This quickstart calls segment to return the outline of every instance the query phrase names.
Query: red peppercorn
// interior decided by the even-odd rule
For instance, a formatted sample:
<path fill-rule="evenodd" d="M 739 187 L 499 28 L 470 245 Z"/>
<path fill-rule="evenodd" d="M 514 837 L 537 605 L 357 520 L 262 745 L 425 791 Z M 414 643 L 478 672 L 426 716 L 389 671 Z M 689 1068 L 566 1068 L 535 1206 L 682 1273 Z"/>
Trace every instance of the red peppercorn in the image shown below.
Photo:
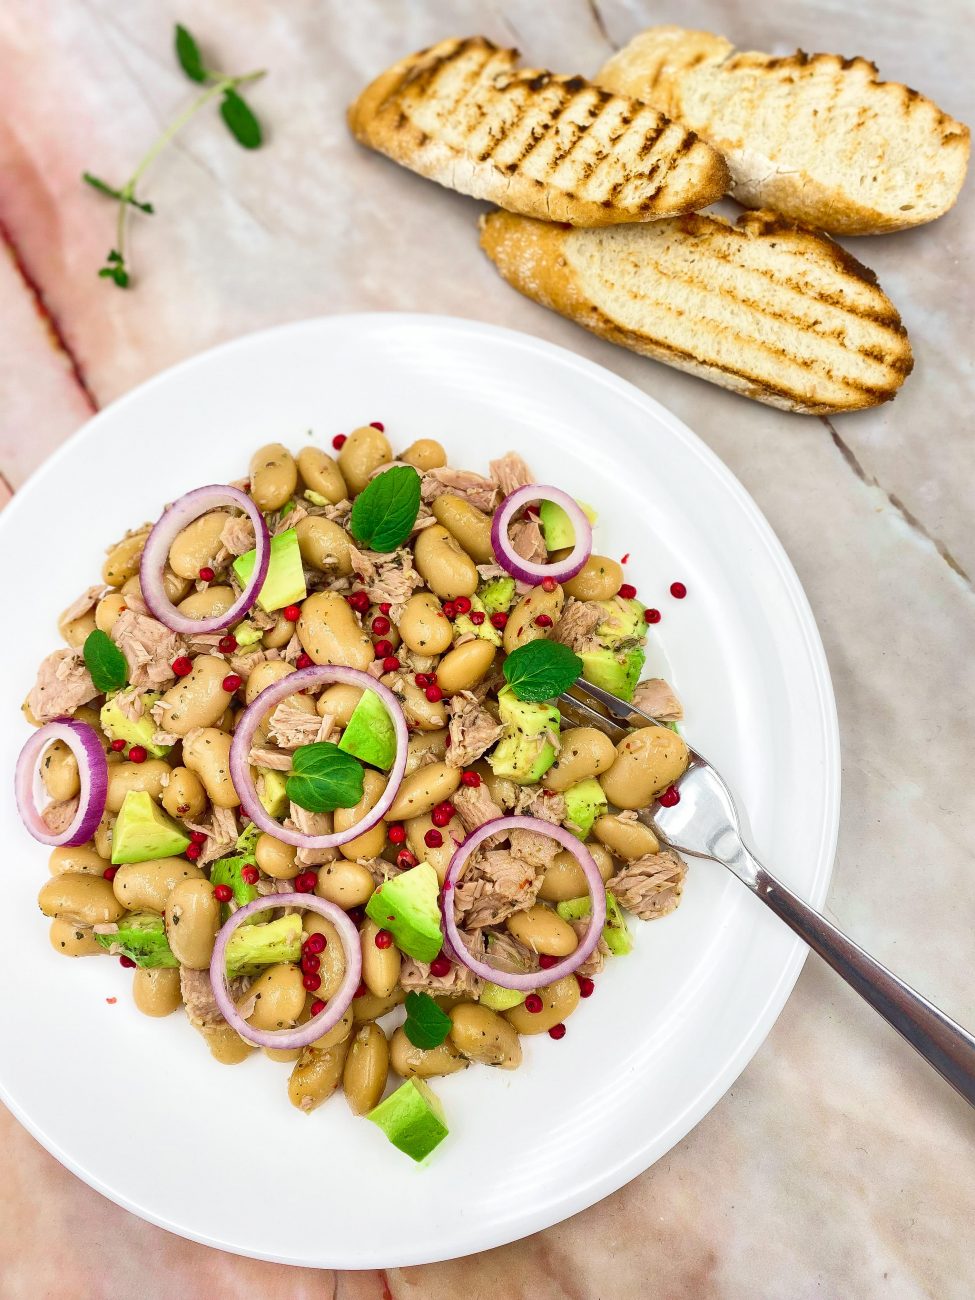
<path fill-rule="evenodd" d="M 312 1018 L 316 1017 L 324 1011 L 327 1005 L 327 1002 L 321 999 L 315 999 L 312 1003 L 310 1009 L 310 1015 Z"/>
<path fill-rule="evenodd" d="M 354 994 L 354 1000 L 364 996 L 369 992 L 364 982 L 360 981 Z"/>
<path fill-rule="evenodd" d="M 450 972 L 452 965 L 450 959 L 440 954 L 430 965 L 430 974 L 438 978 L 444 977 Z"/>
<path fill-rule="evenodd" d="M 476 771 L 470 770 L 464 770 L 461 776 L 461 783 L 470 788 L 479 788 L 482 778 Z"/>
<path fill-rule="evenodd" d="M 171 667 L 172 672 L 178 677 L 183 677 L 189 674 L 192 670 L 192 662 L 188 656 L 179 656 L 172 662 Z"/>
<path fill-rule="evenodd" d="M 351 607 L 359 613 L 364 613 L 368 611 L 370 602 L 366 591 L 358 591 L 351 594 L 349 601 Z"/>
<path fill-rule="evenodd" d="M 390 842 L 394 844 L 401 844 L 405 842 L 406 838 L 406 831 L 404 826 L 399 823 L 391 823 L 387 829 L 387 835 Z"/>
<path fill-rule="evenodd" d="M 678 581 L 671 584 L 670 588 L 670 592 L 673 597 L 677 599 L 683 599 L 687 593 L 687 589 L 684 583 Z"/>
<path fill-rule="evenodd" d="M 313 954 L 319 954 L 324 951 L 327 946 L 327 940 L 325 935 L 319 932 L 311 932 L 304 941 L 302 947 L 303 951 Z"/>
<path fill-rule="evenodd" d="M 147 760 L 148 754 L 145 747 L 138 745 L 132 745 L 128 752 L 128 760 L 134 763 L 140 764 Z"/>
<path fill-rule="evenodd" d="M 485 613 L 482 611 L 473 610 L 470 615 L 470 619 L 473 625 L 478 626 L 482 625 L 485 620 Z"/>
<path fill-rule="evenodd" d="M 389 620 L 386 616 L 378 615 L 373 618 L 371 625 L 372 632 L 378 636 L 385 636 L 390 630 L 391 625 Z"/>
<path fill-rule="evenodd" d="M 556 589 L 557 583 L 555 579 L 551 577 L 547 577 L 542 580 L 541 585 L 544 591 L 551 593 Z"/>
<path fill-rule="evenodd" d="M 680 801 L 680 795 L 678 790 L 673 785 L 658 796 L 658 800 L 661 805 L 665 807 L 672 807 L 677 805 Z"/>
<path fill-rule="evenodd" d="M 396 864 L 403 870 L 416 866 L 418 861 L 415 855 L 407 849 L 403 849 L 398 852 L 396 858 Z"/>
<path fill-rule="evenodd" d="M 424 843 L 429 847 L 434 848 L 442 846 L 443 842 L 443 836 L 440 830 L 433 828 L 429 828 L 424 835 Z"/>
<path fill-rule="evenodd" d="M 387 638 L 374 643 L 374 651 L 377 658 L 383 659 L 392 655 L 393 651 L 392 643 Z"/>
<path fill-rule="evenodd" d="M 428 675 L 424 673 L 417 673 L 414 677 L 415 684 L 419 687 L 424 689 L 431 684 L 433 679 Z"/>
<path fill-rule="evenodd" d="M 526 996 L 524 1003 L 525 1009 L 530 1013 L 535 1014 L 540 1013 L 543 1009 L 543 1002 L 541 997 L 536 993 L 531 993 Z"/>
<path fill-rule="evenodd" d="M 190 833 L 191 842 L 194 844 L 202 845 L 208 837 L 205 832 L 195 830 Z"/>
<path fill-rule="evenodd" d="M 553 626 L 553 620 L 550 615 L 540 614 L 534 620 L 535 625 L 542 628 L 548 628 Z"/>
<path fill-rule="evenodd" d="M 655 608 L 647 608 L 644 612 L 644 619 L 646 623 L 651 624 L 659 623 L 661 619 L 661 614 L 659 610 Z"/>
<path fill-rule="evenodd" d="M 312 667 L 314 663 L 310 655 L 304 652 L 301 652 L 296 659 L 296 668 L 300 669 L 304 669 Z"/>
<path fill-rule="evenodd" d="M 431 815 L 431 820 L 434 826 L 442 828 L 447 826 L 452 818 L 454 813 L 453 806 L 450 803 L 439 805 L 432 810 Z"/>
<path fill-rule="evenodd" d="M 539 957 L 539 964 L 542 969 L 549 969 L 555 966 L 559 959 L 556 957 L 549 954 L 541 954 Z"/>
<path fill-rule="evenodd" d="M 282 613 L 284 618 L 288 621 L 292 622 L 296 622 L 300 619 L 301 611 L 300 606 L 296 604 L 290 604 L 283 609 Z"/>
<path fill-rule="evenodd" d="M 227 692 L 232 694 L 238 690 L 242 683 L 242 678 L 237 674 L 230 674 L 222 680 L 222 688 Z"/>
<path fill-rule="evenodd" d="M 383 423 L 379 421 L 370 421 L 370 427 L 374 428 L 381 432 L 384 432 L 385 427 Z"/>
<path fill-rule="evenodd" d="M 321 965 L 321 958 L 316 954 L 308 952 L 301 957 L 300 965 L 302 970 L 305 974 L 314 974 L 318 972 Z"/>
<path fill-rule="evenodd" d="M 310 871 L 300 873 L 294 880 L 294 887 L 297 892 L 312 892 L 317 882 L 316 872 Z"/>
<path fill-rule="evenodd" d="M 594 991 L 595 987 L 594 981 L 590 977 L 576 975 L 579 990 L 580 998 L 587 998 L 591 996 Z"/>
<path fill-rule="evenodd" d="M 317 991 L 321 986 L 322 981 L 320 975 L 316 973 L 305 973 L 302 979 L 303 987 L 309 991 Z"/>
<path fill-rule="evenodd" d="M 219 884 L 213 890 L 214 896 L 220 903 L 227 903 L 233 898 L 233 890 L 227 885 L 223 884 Z"/>
<path fill-rule="evenodd" d="M 214 569 L 208 566 L 200 567 L 199 574 L 200 580 L 206 582 L 212 581 L 215 575 Z"/>
<path fill-rule="evenodd" d="M 508 621 L 508 614 L 504 612 L 497 612 L 490 616 L 491 625 L 498 630 L 504 630 Z"/>
<path fill-rule="evenodd" d="M 617 594 L 623 599 L 633 599 L 636 595 L 636 588 L 633 584 L 625 583 L 620 586 Z"/>
<path fill-rule="evenodd" d="M 118 870 L 118 866 L 110 866 L 103 871 L 103 876 L 106 880 L 111 881 L 115 878 Z"/>
<path fill-rule="evenodd" d="M 244 882 L 250 885 L 256 884 L 260 877 L 260 873 L 256 867 L 248 865 L 243 867 L 241 871 L 241 877 Z"/>
<path fill-rule="evenodd" d="M 110 748 L 115 752 L 120 752 L 125 749 L 126 742 L 124 739 L 119 738 L 112 740 Z"/>
<path fill-rule="evenodd" d="M 629 561 L 630 557 L 630 553 L 628 552 L 621 558 L 620 563 L 625 565 Z"/>
<path fill-rule="evenodd" d="M 394 672 L 400 668 L 400 661 L 394 654 L 384 657 L 382 666 L 384 673 L 389 673 Z"/>
<path fill-rule="evenodd" d="M 470 612 L 472 607 L 472 603 L 469 597 L 461 595 L 455 598 L 453 602 L 455 609 L 458 614 L 466 614 Z"/>
<path fill-rule="evenodd" d="M 332 445 L 334 449 L 339 450 L 343 447 L 347 439 L 347 435 L 339 433 L 332 438 Z"/>
<path fill-rule="evenodd" d="M 381 614 L 389 616 L 391 609 L 391 602 L 382 602 L 379 606 Z"/>
<path fill-rule="evenodd" d="M 440 701 L 443 697 L 442 689 L 435 682 L 426 688 L 425 695 L 428 701 L 435 703 Z"/>
<path fill-rule="evenodd" d="M 566 1028 L 565 1024 L 560 1022 L 549 1029 L 548 1034 L 551 1038 L 557 1041 L 563 1039 L 566 1033 Z"/>
<path fill-rule="evenodd" d="M 393 940 L 393 936 L 388 930 L 380 929 L 376 934 L 374 940 L 375 946 L 380 949 L 387 949 L 392 946 Z"/>
<path fill-rule="evenodd" d="M 455 602 L 451 601 L 445 601 L 443 604 L 442 609 L 444 616 L 449 620 L 454 620 L 457 615 L 457 608 Z"/>
<path fill-rule="evenodd" d="M 233 653 L 238 647 L 236 637 L 231 634 L 227 634 L 220 638 L 217 646 L 218 650 L 224 653 Z"/>
<path fill-rule="evenodd" d="M 364 908 L 357 906 L 352 908 L 348 909 L 347 914 L 350 920 L 357 926 L 361 926 L 365 919 L 365 913 Z"/>
<path fill-rule="evenodd" d="M 125 968 L 134 968 L 137 964 L 133 959 L 125 955 L 121 955 L 119 958 L 120 965 Z"/>

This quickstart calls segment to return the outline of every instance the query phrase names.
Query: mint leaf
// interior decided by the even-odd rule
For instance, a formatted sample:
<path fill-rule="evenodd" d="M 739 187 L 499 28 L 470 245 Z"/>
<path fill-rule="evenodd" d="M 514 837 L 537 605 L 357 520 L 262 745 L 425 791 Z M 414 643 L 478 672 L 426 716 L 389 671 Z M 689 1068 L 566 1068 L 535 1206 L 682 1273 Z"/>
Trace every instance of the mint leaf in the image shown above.
<path fill-rule="evenodd" d="M 351 514 L 350 529 L 357 541 L 377 552 L 390 553 L 407 540 L 418 515 L 420 503 L 420 476 L 412 466 L 403 465 L 394 467 L 379 474 L 371 480 L 355 500 Z"/>
<path fill-rule="evenodd" d="M 582 660 L 566 646 L 543 638 L 528 643 L 513 651 L 506 659 L 503 666 L 504 676 L 517 698 L 524 701 L 541 702 L 553 699 L 568 689 L 583 672 Z"/>
<path fill-rule="evenodd" d="M 316 742 L 296 749 L 292 756 L 292 773 L 286 780 L 286 792 L 291 801 L 312 812 L 323 812 L 352 807 L 360 801 L 363 795 L 364 772 L 360 762 L 331 742 Z"/>
<path fill-rule="evenodd" d="M 428 1050 L 436 1047 L 443 1043 L 449 1034 L 452 1024 L 450 1017 L 437 1004 L 429 994 L 422 992 L 410 992 L 406 994 L 405 1004 L 407 1017 L 404 1023 L 404 1031 L 411 1044 L 422 1050 Z"/>
<path fill-rule="evenodd" d="M 256 149 L 262 144 L 262 132 L 260 124 L 245 100 L 234 89 L 228 89 L 224 94 L 220 107 L 221 116 L 233 136 L 242 147 L 249 149 Z"/>
<path fill-rule="evenodd" d="M 178 61 L 182 69 L 189 79 L 198 83 L 203 83 L 207 78 L 207 74 L 200 51 L 195 40 L 185 27 L 177 23 L 175 30 L 175 50 Z"/>
<path fill-rule="evenodd" d="M 83 646 L 83 658 L 96 689 L 102 693 L 119 690 L 128 683 L 128 665 L 124 655 L 107 634 L 96 628 L 87 637 Z"/>

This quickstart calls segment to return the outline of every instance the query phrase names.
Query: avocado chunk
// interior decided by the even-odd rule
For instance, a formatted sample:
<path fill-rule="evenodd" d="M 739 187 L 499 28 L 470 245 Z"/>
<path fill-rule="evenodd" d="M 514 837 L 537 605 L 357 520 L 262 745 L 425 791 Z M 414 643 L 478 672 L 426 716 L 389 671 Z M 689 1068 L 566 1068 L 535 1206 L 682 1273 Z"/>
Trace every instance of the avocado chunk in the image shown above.
<path fill-rule="evenodd" d="M 383 1131 L 391 1143 L 417 1162 L 424 1160 L 449 1133 L 440 1101 L 425 1082 L 418 1078 L 411 1078 L 367 1114 L 367 1118 Z"/>
<path fill-rule="evenodd" d="M 364 690 L 338 743 L 338 748 L 383 771 L 389 771 L 395 759 L 397 747 L 395 730 L 387 708 L 373 690 Z"/>
<path fill-rule="evenodd" d="M 287 815 L 290 805 L 286 785 L 288 774 L 269 768 L 259 768 L 256 788 L 260 802 L 270 817 L 279 820 Z"/>
<path fill-rule="evenodd" d="M 559 733 L 561 719 L 558 709 L 553 705 L 519 700 L 510 687 L 506 686 L 498 694 L 499 716 L 504 729 L 500 741 L 487 759 L 495 775 L 523 784 L 539 781 L 555 760 L 557 752 L 551 737 Z"/>
<path fill-rule="evenodd" d="M 606 919 L 601 936 L 613 955 L 626 955 L 632 951 L 633 944 L 625 916 L 614 894 L 607 889 L 606 894 Z M 586 919 L 591 914 L 591 901 L 588 896 L 556 903 L 556 911 L 564 920 L 571 921 Z"/>
<path fill-rule="evenodd" d="M 257 602 L 266 613 L 303 601 L 307 593 L 296 530 L 288 529 L 271 539 L 269 568 Z M 238 557 L 233 564 L 233 568 L 242 586 L 246 586 L 253 573 L 257 550 L 251 550 Z"/>
<path fill-rule="evenodd" d="M 642 642 L 646 639 L 647 627 L 644 617 L 645 606 L 638 600 L 617 597 L 613 599 L 594 602 L 605 611 L 605 617 L 596 630 L 595 634 L 604 645 L 611 648 L 620 648 L 620 642 L 624 639 Z"/>
<path fill-rule="evenodd" d="M 227 979 L 231 979 L 241 975 L 253 975 L 266 965 L 290 962 L 298 962 L 301 958 L 301 946 L 304 936 L 301 916 L 296 913 L 268 922 L 248 925 L 243 923 L 232 933 L 227 943 L 225 955 Z"/>
<path fill-rule="evenodd" d="M 390 931 L 397 946 L 402 952 L 418 961 L 430 963 L 439 955 L 443 944 L 439 899 L 440 895 L 439 881 L 433 866 L 422 862 L 377 887 L 366 906 L 366 913 L 377 925 Z"/>
<path fill-rule="evenodd" d="M 566 812 L 565 827 L 583 840 L 587 837 L 596 818 L 609 810 L 607 798 L 599 782 L 594 778 L 588 778 L 569 787 L 564 793 Z"/>
<path fill-rule="evenodd" d="M 170 948 L 166 937 L 163 917 L 157 913 L 143 912 L 126 914 L 112 933 L 96 933 L 94 937 L 97 943 L 108 952 L 126 956 L 142 968 L 177 968 L 179 963 Z"/>
<path fill-rule="evenodd" d="M 113 864 L 138 863 L 182 854 L 190 843 L 190 838 L 181 825 L 165 813 L 147 792 L 130 790 L 126 793 L 113 830 L 111 860 Z"/>
<path fill-rule="evenodd" d="M 502 633 L 491 624 L 489 613 L 479 596 L 475 595 L 471 598 L 472 606 L 471 613 L 479 613 L 484 616 L 481 622 L 475 623 L 469 614 L 464 614 L 457 616 L 454 622 L 454 633 L 455 641 L 462 636 L 471 635 L 488 641 L 497 647 L 502 645 Z"/>
<path fill-rule="evenodd" d="M 515 990 L 508 989 L 491 982 L 485 982 L 481 990 L 479 1002 L 490 1009 L 499 1012 L 510 1009 L 524 1002 L 526 994 Z"/>
<path fill-rule="evenodd" d="M 574 527 L 566 511 L 555 502 L 544 500 L 539 503 L 539 521 L 546 547 L 549 552 L 574 547 L 576 539 Z M 596 512 L 589 506 L 579 500 L 577 503 L 592 524 L 597 520 Z"/>
<path fill-rule="evenodd" d="M 122 710 L 119 692 L 106 699 L 106 703 L 102 706 L 99 717 L 101 728 L 110 739 L 124 740 L 129 745 L 141 745 L 151 757 L 163 757 L 173 746 L 155 744 L 152 738 L 160 728 L 150 714 L 150 709 L 160 698 L 159 692 L 148 692 L 141 697 L 142 714 L 136 720 L 129 717 Z"/>
<path fill-rule="evenodd" d="M 581 652 L 579 656 L 583 663 L 583 679 L 614 694 L 624 701 L 632 700 L 634 690 L 642 672 L 645 660 L 645 651 L 641 645 L 633 645 L 620 650 L 606 648 Z"/>
<path fill-rule="evenodd" d="M 495 578 L 484 584 L 479 590 L 477 595 L 488 617 L 494 613 L 507 612 L 513 602 L 515 595 L 515 581 L 512 577 Z"/>
<path fill-rule="evenodd" d="M 219 859 L 211 864 L 210 881 L 213 886 L 225 885 L 230 887 L 233 892 L 233 901 L 238 908 L 258 898 L 257 886 L 247 883 L 242 876 L 242 871 L 245 866 L 253 866 L 255 861 L 252 855 L 234 855 Z M 253 925 L 263 920 L 266 914 L 259 913 L 241 924 L 246 925 Z M 229 904 L 221 904 L 221 919 L 224 923 L 231 914 Z"/>
<path fill-rule="evenodd" d="M 246 620 L 234 626 L 233 633 L 238 645 L 238 649 L 258 644 L 262 639 L 264 633 L 252 623 Z"/>

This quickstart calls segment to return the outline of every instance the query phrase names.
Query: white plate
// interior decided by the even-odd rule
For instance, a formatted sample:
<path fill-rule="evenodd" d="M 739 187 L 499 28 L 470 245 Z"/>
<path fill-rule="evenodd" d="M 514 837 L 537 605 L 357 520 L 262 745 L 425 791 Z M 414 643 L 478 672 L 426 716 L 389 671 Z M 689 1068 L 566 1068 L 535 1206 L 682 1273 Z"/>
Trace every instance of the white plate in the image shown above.
<path fill-rule="evenodd" d="M 598 508 L 597 549 L 613 556 L 632 555 L 625 571 L 645 601 L 662 609 L 647 665 L 672 679 L 685 703 L 687 733 L 732 781 L 749 811 L 759 851 L 793 888 L 817 905 L 825 899 L 835 844 L 839 798 L 838 735 L 828 669 L 812 615 L 791 564 L 752 500 L 716 457 L 672 415 L 635 388 L 576 355 L 516 332 L 436 316 L 383 314 L 324 318 L 252 335 L 175 367 L 98 415 L 44 466 L 0 517 L 6 604 L 18 633 L 5 644 L 2 827 L 6 849 L 4 937 L 0 954 L 8 994 L 0 1001 L 0 1095 L 25 1126 L 67 1167 L 118 1204 L 167 1229 L 222 1249 L 298 1265 L 359 1268 L 417 1264 L 497 1246 L 562 1220 L 625 1184 L 671 1148 L 725 1092 L 764 1039 L 792 988 L 806 950 L 739 885 L 714 864 L 693 864 L 678 913 L 637 930 L 635 954 L 611 962 L 561 1040 L 526 1039 L 524 1066 L 514 1074 L 477 1067 L 435 1083 L 452 1130 L 427 1167 L 417 1167 L 337 1099 L 309 1117 L 291 1108 L 285 1092 L 289 1068 L 258 1055 L 233 1070 L 216 1064 L 182 1016 L 150 1021 L 133 1009 L 125 971 L 107 959 L 67 963 L 52 951 L 34 897 L 46 874 L 46 854 L 18 824 L 11 796 L 13 761 L 28 732 L 17 712 L 41 657 L 57 644 L 56 614 L 96 577 L 104 545 L 192 486 L 243 476 L 251 450 L 273 438 L 295 448 L 373 419 L 385 420 L 395 448 L 424 435 L 442 440 L 454 464 L 485 471 L 488 457 L 516 447 L 539 473 Z M 688 585 L 683 603 L 667 594 L 675 578 Z"/>

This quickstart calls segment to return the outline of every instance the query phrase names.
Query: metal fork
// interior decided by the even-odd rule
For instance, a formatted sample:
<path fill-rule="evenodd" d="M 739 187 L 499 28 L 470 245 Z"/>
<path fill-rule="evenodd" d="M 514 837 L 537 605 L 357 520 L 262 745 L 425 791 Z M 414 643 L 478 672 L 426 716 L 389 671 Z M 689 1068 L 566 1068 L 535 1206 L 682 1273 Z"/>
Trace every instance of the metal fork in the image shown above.
<path fill-rule="evenodd" d="M 645 818 L 663 843 L 688 856 L 714 860 L 731 870 L 752 892 L 814 950 L 928 1061 L 971 1105 L 975 1106 L 975 1037 L 885 967 L 774 876 L 761 863 L 743 837 L 738 809 L 730 788 L 714 767 L 697 751 L 690 748 L 690 764 L 678 783 L 679 801 L 670 807 L 657 803 Z M 631 704 L 580 678 L 570 693 L 559 696 L 560 704 L 585 724 L 595 726 L 617 742 L 633 728 L 664 725 Z"/>

